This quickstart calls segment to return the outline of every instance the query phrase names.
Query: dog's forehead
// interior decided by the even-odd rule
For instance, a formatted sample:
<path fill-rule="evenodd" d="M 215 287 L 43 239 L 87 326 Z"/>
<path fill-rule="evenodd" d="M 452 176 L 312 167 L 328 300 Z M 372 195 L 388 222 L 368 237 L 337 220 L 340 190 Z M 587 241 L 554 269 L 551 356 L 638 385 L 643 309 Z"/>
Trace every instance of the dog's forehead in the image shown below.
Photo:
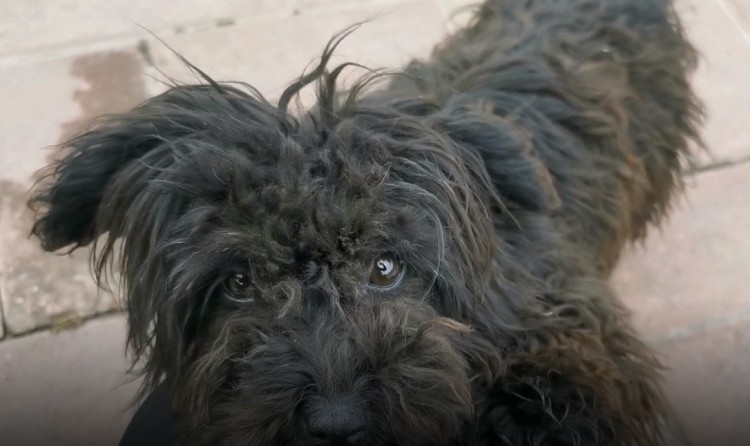
<path fill-rule="evenodd" d="M 437 196 L 435 191 L 408 179 L 408 159 L 397 159 L 397 143 L 360 124 L 345 123 L 328 129 L 324 138 L 312 125 L 297 132 L 281 132 L 269 127 L 227 139 L 210 134 L 204 144 L 195 144 L 192 156 L 181 157 L 170 182 L 155 181 L 153 188 L 171 193 L 180 205 L 169 208 L 181 213 L 164 233 L 169 237 L 184 238 L 186 231 L 200 252 L 233 252 L 238 257 L 261 263 L 284 263 L 317 260 L 333 263 L 369 258 L 385 251 L 404 252 L 416 245 L 434 245 L 442 228 L 439 222 L 449 210 Z"/>
<path fill-rule="evenodd" d="M 230 200 L 226 200 L 223 211 L 227 222 L 251 236 L 277 242 L 305 252 L 330 252 L 334 250 L 353 252 L 392 237 L 395 227 L 403 225 L 405 213 L 388 198 L 387 167 L 359 157 L 352 151 L 335 147 L 320 147 L 277 158 L 274 164 L 268 162 L 263 182 L 256 182 L 240 172 L 237 181 L 246 187 L 236 187 Z"/>

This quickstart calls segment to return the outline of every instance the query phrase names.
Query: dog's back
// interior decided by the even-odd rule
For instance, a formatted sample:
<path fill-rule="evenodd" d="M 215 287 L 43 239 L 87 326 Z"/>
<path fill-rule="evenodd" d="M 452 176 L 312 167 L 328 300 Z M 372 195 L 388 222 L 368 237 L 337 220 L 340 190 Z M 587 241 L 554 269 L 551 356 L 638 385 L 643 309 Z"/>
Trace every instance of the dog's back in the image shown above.
<path fill-rule="evenodd" d="M 589 250 L 601 272 L 609 272 L 626 241 L 642 236 L 648 223 L 657 223 L 667 209 L 674 192 L 680 186 L 680 169 L 688 158 L 690 142 L 698 142 L 696 129 L 701 113 L 687 78 L 696 63 L 695 51 L 685 39 L 670 0 L 492 0 L 484 3 L 472 24 L 444 42 L 427 62 L 413 62 L 407 69 L 408 75 L 393 82 L 388 96 L 417 95 L 440 106 L 440 113 L 465 123 L 467 131 L 453 132 L 456 139 L 480 152 L 501 197 L 523 209 L 559 213 L 572 239 L 584 250 Z"/>

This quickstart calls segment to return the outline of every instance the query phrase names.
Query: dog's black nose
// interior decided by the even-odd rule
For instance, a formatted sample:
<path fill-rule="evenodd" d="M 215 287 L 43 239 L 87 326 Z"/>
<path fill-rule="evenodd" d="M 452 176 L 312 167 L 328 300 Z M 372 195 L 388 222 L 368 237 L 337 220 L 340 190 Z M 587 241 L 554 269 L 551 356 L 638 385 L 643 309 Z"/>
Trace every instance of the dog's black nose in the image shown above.
<path fill-rule="evenodd" d="M 316 401 L 306 405 L 303 412 L 307 432 L 317 445 L 324 446 L 356 446 L 364 444 L 366 425 L 366 413 L 361 403 L 337 401 Z"/>

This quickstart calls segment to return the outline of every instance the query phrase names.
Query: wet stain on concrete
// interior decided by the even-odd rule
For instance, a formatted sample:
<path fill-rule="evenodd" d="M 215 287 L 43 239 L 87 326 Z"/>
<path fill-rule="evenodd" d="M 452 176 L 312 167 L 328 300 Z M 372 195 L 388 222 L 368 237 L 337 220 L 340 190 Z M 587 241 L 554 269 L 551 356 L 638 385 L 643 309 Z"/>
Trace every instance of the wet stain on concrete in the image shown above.
<path fill-rule="evenodd" d="M 125 112 L 131 109 L 146 99 L 146 88 L 144 78 L 144 64 L 141 56 L 137 49 L 126 50 L 103 53 L 97 53 L 80 56 L 73 61 L 70 74 L 84 83 L 84 87 L 75 90 L 73 97 L 80 107 L 81 111 L 80 115 L 62 125 L 60 143 L 63 143 L 82 131 L 96 118 L 108 114 Z"/>

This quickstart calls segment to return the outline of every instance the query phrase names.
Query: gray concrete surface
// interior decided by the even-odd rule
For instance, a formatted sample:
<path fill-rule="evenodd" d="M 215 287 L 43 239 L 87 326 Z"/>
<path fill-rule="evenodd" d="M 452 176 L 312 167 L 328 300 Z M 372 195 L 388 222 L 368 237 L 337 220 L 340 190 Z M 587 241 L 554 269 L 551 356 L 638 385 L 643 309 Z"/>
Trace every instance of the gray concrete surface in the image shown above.
<path fill-rule="evenodd" d="M 124 353 L 125 320 L 121 315 L 97 318 L 76 329 L 57 333 L 45 331 L 0 343 L 0 444 L 7 446 L 55 446 L 116 445 L 120 436 L 131 416 L 130 404 L 138 384 L 126 375 L 128 365 Z"/>

